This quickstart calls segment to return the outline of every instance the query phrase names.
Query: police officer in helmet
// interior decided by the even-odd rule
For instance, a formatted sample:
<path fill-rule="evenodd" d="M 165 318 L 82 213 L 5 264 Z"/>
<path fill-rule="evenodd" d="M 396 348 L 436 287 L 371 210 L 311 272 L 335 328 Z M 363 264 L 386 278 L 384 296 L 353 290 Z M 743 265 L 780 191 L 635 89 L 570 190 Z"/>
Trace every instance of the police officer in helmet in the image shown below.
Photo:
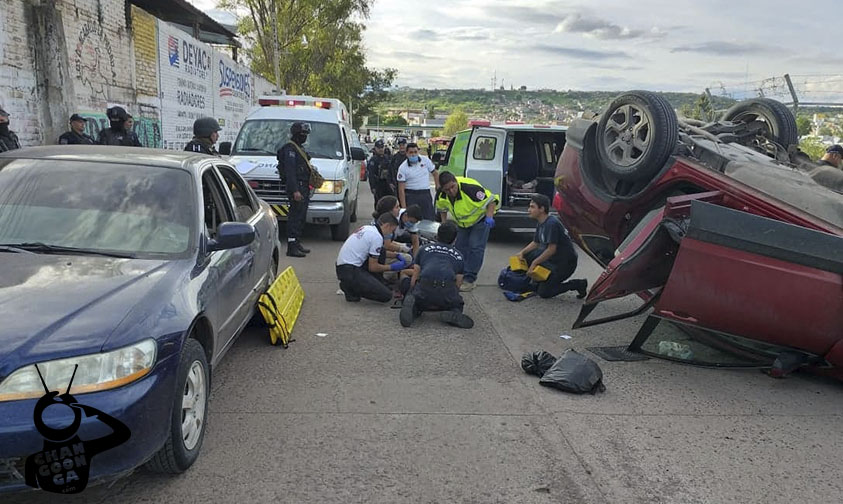
<path fill-rule="evenodd" d="M 107 114 L 110 124 L 109 128 L 101 130 L 96 141 L 100 145 L 123 146 L 133 146 L 130 136 L 126 133 L 125 124 L 129 117 L 125 109 L 119 106 L 115 106 L 107 109 Z"/>
<path fill-rule="evenodd" d="M 66 132 L 59 137 L 59 144 L 64 145 L 92 145 L 96 143 L 94 138 L 88 135 L 84 132 L 87 119 L 86 119 L 75 112 L 70 118 L 70 131 Z"/>
<path fill-rule="evenodd" d="M 9 114 L 0 107 L 0 152 L 5 152 L 21 148 L 19 140 L 16 134 L 9 129 L 10 122 L 9 119 Z"/>
<path fill-rule="evenodd" d="M 300 239 L 305 223 L 310 197 L 310 178 L 313 168 L 310 162 L 310 156 L 305 151 L 303 147 L 311 131 L 309 123 L 295 122 L 290 127 L 290 142 L 284 145 L 277 153 L 278 171 L 282 181 L 286 186 L 286 191 L 290 205 L 287 224 L 287 250 L 286 255 L 292 257 L 305 257 L 310 251 L 301 244 Z"/>
<path fill-rule="evenodd" d="M 219 132 L 221 128 L 217 120 L 210 117 L 204 117 L 196 120 L 193 125 L 194 137 L 185 147 L 185 151 L 195 152 L 220 157 L 219 153 L 215 150 L 215 145 L 219 138 Z"/>

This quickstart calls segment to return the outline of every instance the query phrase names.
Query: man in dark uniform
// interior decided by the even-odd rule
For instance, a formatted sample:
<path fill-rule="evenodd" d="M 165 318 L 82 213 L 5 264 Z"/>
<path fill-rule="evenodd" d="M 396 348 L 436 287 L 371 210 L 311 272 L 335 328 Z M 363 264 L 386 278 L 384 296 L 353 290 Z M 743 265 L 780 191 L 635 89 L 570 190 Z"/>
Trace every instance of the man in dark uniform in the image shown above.
<path fill-rule="evenodd" d="M 373 154 L 366 164 L 369 178 L 373 190 L 375 204 L 383 197 L 389 195 L 393 195 L 389 185 L 390 179 L 390 160 L 385 154 L 385 146 L 383 140 L 377 140 L 374 145 Z"/>
<path fill-rule="evenodd" d="M 0 153 L 21 148 L 19 140 L 16 134 L 9 129 L 10 125 L 9 114 L 0 107 Z"/>
<path fill-rule="evenodd" d="M 287 224 L 287 256 L 294 257 L 304 257 L 311 251 L 304 247 L 299 240 L 304 228 L 310 196 L 310 178 L 311 172 L 310 155 L 305 152 L 303 145 L 306 141 L 311 130 L 309 124 L 295 121 L 290 128 L 290 135 L 291 141 L 283 146 L 277 153 L 279 175 L 286 186 L 286 191 L 290 205 Z"/>
<path fill-rule="evenodd" d="M 463 313 L 464 302 L 459 292 L 464 266 L 463 256 L 453 245 L 457 236 L 457 225 L 451 221 L 446 221 L 439 226 L 437 234 L 437 243 L 426 244 L 420 248 L 414 262 L 412 278 L 402 278 L 401 285 L 405 295 L 399 317 L 402 327 L 410 327 L 415 319 L 425 311 L 441 311 L 439 319 L 452 326 L 469 329 L 475 324 L 472 319 Z"/>
<path fill-rule="evenodd" d="M 70 130 L 59 137 L 59 144 L 64 145 L 92 145 L 96 143 L 94 138 L 84 133 L 84 131 L 87 120 L 78 114 L 74 114 L 69 118 Z"/>
<path fill-rule="evenodd" d="M 526 260 L 529 266 L 527 273 L 529 275 L 540 265 L 550 270 L 550 274 L 546 280 L 538 284 L 537 292 L 540 297 L 547 298 L 553 297 L 561 293 L 574 290 L 578 292 L 578 299 L 586 296 L 587 283 L 585 279 L 567 280 L 576 270 L 578 258 L 576 251 L 568 233 L 562 222 L 555 215 L 549 215 L 550 201 L 545 195 L 538 194 L 532 196 L 528 211 L 531 218 L 535 219 L 538 223 L 533 240 L 516 255 L 520 258 Z"/>
<path fill-rule="evenodd" d="M 125 124 L 128 119 L 128 115 L 125 109 L 119 106 L 108 108 L 107 114 L 110 124 L 109 128 L 101 130 L 96 141 L 100 145 L 125 146 L 133 146 L 130 138 L 125 129 Z"/>
<path fill-rule="evenodd" d="M 185 146 L 185 151 L 195 152 L 220 157 L 219 153 L 215 150 L 215 145 L 219 138 L 219 132 L 221 128 L 217 120 L 210 117 L 204 117 L 195 120 L 193 127 L 194 135 L 193 139 Z"/>
<path fill-rule="evenodd" d="M 407 158 L 406 154 L 407 138 L 402 137 L 397 140 L 398 151 L 393 154 L 389 162 L 389 180 L 388 185 L 392 194 L 397 195 L 398 193 L 397 176 L 399 167 L 405 162 Z"/>
<path fill-rule="evenodd" d="M 134 120 L 132 115 L 128 113 L 128 118 L 124 125 L 124 128 L 128 137 L 128 143 L 132 146 L 139 147 L 143 147 L 136 132 L 134 130 Z"/>

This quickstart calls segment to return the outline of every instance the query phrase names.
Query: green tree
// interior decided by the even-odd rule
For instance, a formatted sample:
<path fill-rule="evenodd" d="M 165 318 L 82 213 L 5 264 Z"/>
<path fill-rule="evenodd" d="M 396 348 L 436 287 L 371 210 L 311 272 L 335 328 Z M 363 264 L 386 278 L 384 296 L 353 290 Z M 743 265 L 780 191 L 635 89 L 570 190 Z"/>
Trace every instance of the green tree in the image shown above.
<path fill-rule="evenodd" d="M 408 124 L 407 120 L 401 116 L 396 115 L 394 116 L 387 116 L 382 118 L 382 125 L 387 126 L 407 126 Z"/>
<path fill-rule="evenodd" d="M 812 122 L 809 117 L 803 116 L 799 116 L 796 120 L 798 135 L 801 137 L 810 134 L 812 129 Z"/>
<path fill-rule="evenodd" d="M 448 117 L 445 122 L 443 129 L 443 136 L 453 136 L 458 132 L 468 128 L 468 115 L 461 109 L 455 109 Z"/>
<path fill-rule="evenodd" d="M 696 100 L 693 105 L 685 104 L 680 107 L 680 112 L 685 118 L 694 119 L 706 122 L 713 121 L 716 117 L 716 111 L 712 102 L 708 94 L 703 92 Z"/>
<path fill-rule="evenodd" d="M 435 119 L 435 106 L 431 104 L 431 105 L 428 106 L 427 119 Z"/>
<path fill-rule="evenodd" d="M 825 154 L 826 146 L 818 139 L 814 137 L 810 137 L 803 139 L 799 142 L 799 146 L 802 151 L 810 156 L 815 161 L 820 159 Z"/>
<path fill-rule="evenodd" d="M 219 0 L 219 7 L 230 11 L 249 13 L 239 20 L 238 30 L 245 42 L 245 51 L 251 62 L 252 70 L 262 75 L 290 94 L 301 94 L 337 98 L 351 106 L 356 126 L 362 122 L 362 118 L 370 113 L 373 105 L 384 96 L 384 91 L 391 86 L 396 74 L 394 69 L 375 70 L 367 67 L 362 40 L 362 36 L 373 0 Z"/>
<path fill-rule="evenodd" d="M 834 132 L 831 126 L 827 124 L 825 124 L 819 128 L 818 133 L 821 136 L 830 136 L 834 135 Z"/>

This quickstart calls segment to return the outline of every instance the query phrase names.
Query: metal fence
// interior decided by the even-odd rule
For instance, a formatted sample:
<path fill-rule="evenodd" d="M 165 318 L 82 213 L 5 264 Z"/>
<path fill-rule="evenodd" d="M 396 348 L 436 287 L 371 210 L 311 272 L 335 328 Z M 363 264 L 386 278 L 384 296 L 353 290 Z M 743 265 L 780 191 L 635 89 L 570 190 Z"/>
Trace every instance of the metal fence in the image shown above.
<path fill-rule="evenodd" d="M 843 74 L 786 74 L 765 79 L 736 83 L 714 82 L 705 90 L 713 96 L 721 96 L 731 98 L 738 101 L 756 97 L 765 97 L 775 99 L 795 108 L 802 107 L 843 107 Z"/>

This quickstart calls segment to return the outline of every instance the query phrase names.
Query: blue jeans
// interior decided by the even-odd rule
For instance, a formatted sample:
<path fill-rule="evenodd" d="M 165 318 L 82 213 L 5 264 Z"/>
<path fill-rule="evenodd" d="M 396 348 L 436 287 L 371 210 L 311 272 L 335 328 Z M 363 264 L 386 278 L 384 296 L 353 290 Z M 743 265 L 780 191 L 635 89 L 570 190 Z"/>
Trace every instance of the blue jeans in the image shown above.
<path fill-rule="evenodd" d="M 458 228 L 458 230 L 455 246 L 464 258 L 464 282 L 475 282 L 484 260 L 485 250 L 489 235 L 490 229 L 486 224 L 483 218 L 479 222 L 468 228 Z"/>

